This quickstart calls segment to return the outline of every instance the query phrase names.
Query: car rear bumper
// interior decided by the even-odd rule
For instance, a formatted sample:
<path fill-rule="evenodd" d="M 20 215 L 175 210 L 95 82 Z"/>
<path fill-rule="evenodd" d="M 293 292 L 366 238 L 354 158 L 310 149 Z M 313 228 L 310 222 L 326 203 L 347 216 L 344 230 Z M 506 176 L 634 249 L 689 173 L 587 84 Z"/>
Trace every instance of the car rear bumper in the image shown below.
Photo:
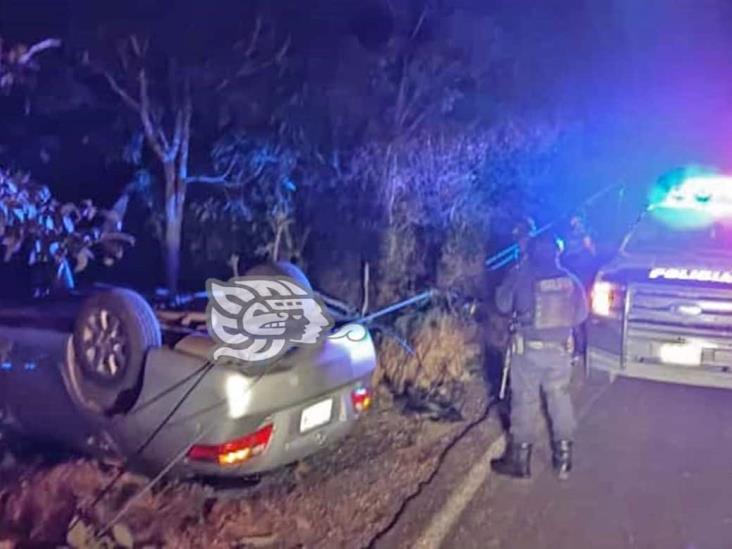
<path fill-rule="evenodd" d="M 369 378 L 363 378 L 315 399 L 276 412 L 268 416 L 263 423 L 274 425 L 272 436 L 264 452 L 239 465 L 222 465 L 185 459 L 180 465 L 173 469 L 173 473 L 183 476 L 197 475 L 223 477 L 239 477 L 272 470 L 305 458 L 343 439 L 353 428 L 360 414 L 355 411 L 351 399 L 352 390 L 363 387 L 369 387 L 370 382 Z M 308 407 L 332 398 L 333 405 L 330 421 L 320 426 L 301 433 L 300 424 L 303 411 Z M 249 421 L 241 421 L 239 435 L 246 435 L 250 426 Z"/>
<path fill-rule="evenodd" d="M 220 446 L 250 435 L 271 424 L 272 434 L 265 450 L 236 465 L 221 465 L 216 462 L 184 459 L 170 469 L 173 475 L 239 476 L 267 471 L 306 457 L 346 436 L 358 417 L 352 401 L 353 389 L 369 388 L 376 363 L 375 352 L 371 338 L 355 342 L 327 340 L 321 347 L 299 348 L 286 359 L 289 363 L 262 366 L 259 376 L 246 375 L 239 367 L 218 363 L 204 376 L 200 376 L 206 362 L 203 356 L 166 348 L 153 349 L 148 355 L 141 394 L 134 408 L 107 428 L 121 456 L 138 455 L 137 450 L 172 409 L 176 411 L 134 462 L 139 470 L 156 474 L 177 456 L 184 455 L 191 445 Z M 332 398 L 332 411 L 328 422 L 306 432 L 300 432 L 300 421 L 304 408 Z"/>
<path fill-rule="evenodd" d="M 587 364 L 589 368 L 608 372 L 612 375 L 697 386 L 706 387 L 727 388 L 732 389 L 732 371 L 725 371 L 719 368 L 711 368 L 700 366 L 682 366 L 634 362 L 621 363 L 620 355 L 612 353 L 596 347 L 590 346 L 587 351 Z"/>

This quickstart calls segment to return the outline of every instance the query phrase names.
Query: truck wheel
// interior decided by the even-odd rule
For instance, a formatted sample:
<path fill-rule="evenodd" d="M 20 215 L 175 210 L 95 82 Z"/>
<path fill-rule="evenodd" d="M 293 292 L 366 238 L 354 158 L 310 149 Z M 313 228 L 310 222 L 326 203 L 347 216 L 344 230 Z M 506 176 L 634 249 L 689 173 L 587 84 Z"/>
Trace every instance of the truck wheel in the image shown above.
<path fill-rule="evenodd" d="M 252 268 L 245 273 L 245 276 L 285 276 L 291 278 L 298 284 L 304 288 L 312 291 L 312 286 L 307 277 L 301 269 L 292 263 L 281 261 L 261 264 Z"/>
<path fill-rule="evenodd" d="M 92 295 L 83 303 L 75 323 L 74 332 L 69 345 L 64 374 L 76 401 L 91 411 L 108 415 L 124 413 L 131 409 L 140 393 L 146 354 L 150 349 L 161 345 L 161 333 L 158 321 L 150 305 L 138 293 L 125 289 L 115 289 Z"/>

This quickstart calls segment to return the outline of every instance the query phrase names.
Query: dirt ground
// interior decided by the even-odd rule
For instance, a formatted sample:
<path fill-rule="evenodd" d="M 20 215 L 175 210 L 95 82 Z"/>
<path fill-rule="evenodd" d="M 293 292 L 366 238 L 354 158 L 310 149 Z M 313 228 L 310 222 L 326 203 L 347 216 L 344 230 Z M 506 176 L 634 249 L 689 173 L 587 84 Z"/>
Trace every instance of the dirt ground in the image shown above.
<path fill-rule="evenodd" d="M 485 411 L 487 396 L 484 383 L 477 379 L 468 385 L 462 422 L 435 422 L 423 417 L 406 415 L 383 399 L 361 421 L 352 435 L 338 447 L 322 453 L 292 468 L 268 475 L 254 486 L 218 485 L 199 483 L 163 483 L 135 502 L 112 534 L 103 539 L 142 546 L 191 547 L 361 547 L 368 545 L 376 534 L 388 527 L 404 503 L 434 473 L 443 450 L 474 420 Z M 54 546 L 66 542 L 66 529 L 79 508 L 83 519 L 69 540 L 75 544 L 90 544 L 89 531 L 106 523 L 145 483 L 145 479 L 126 473 L 106 497 L 91 510 L 86 506 L 116 472 L 113 468 L 85 459 L 62 459 L 51 463 L 17 457 L 6 460 L 0 471 L 0 538 L 6 547 L 34 545 Z"/>

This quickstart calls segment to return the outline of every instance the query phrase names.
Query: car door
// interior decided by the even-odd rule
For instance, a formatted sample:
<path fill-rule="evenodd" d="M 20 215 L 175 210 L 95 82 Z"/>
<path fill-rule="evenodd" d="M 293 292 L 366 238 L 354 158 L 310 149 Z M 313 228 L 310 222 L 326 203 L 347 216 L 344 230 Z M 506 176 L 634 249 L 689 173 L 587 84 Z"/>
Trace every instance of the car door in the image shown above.
<path fill-rule="evenodd" d="M 12 426 L 35 438 L 50 442 L 57 442 L 76 447 L 82 446 L 93 431 L 93 427 L 71 400 L 61 374 L 61 366 L 65 357 L 66 343 L 73 325 L 75 303 L 67 299 L 47 298 L 39 299 L 0 299 L 0 402 Z"/>

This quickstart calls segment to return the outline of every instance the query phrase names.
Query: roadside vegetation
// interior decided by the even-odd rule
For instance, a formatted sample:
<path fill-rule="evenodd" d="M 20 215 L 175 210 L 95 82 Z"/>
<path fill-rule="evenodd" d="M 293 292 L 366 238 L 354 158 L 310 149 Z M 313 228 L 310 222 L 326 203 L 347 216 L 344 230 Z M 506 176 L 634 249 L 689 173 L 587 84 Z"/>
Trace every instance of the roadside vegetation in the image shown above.
<path fill-rule="evenodd" d="M 497 20 L 486 17 L 471 25 L 467 15 L 424 2 L 399 9 L 371 2 L 350 15 L 350 30 L 329 45 L 287 22 L 303 15 L 280 13 L 268 3 L 246 5 L 235 21 L 221 7 L 205 13 L 224 30 L 188 32 L 203 13 L 199 2 L 184 13 L 159 20 L 152 11 L 130 7 L 128 16 L 102 22 L 91 13 L 70 20 L 66 31 L 38 48 L 19 46 L 0 50 L 0 89 L 6 93 L 1 106 L 9 118 L 5 136 L 0 131 L 0 201 L 4 256 L 49 265 L 52 271 L 73 270 L 80 284 L 98 278 L 139 287 L 163 287 L 172 292 L 200 290 L 206 277 L 227 277 L 267 260 L 290 260 L 303 268 L 319 291 L 366 313 L 431 288 L 436 294 L 429 304 L 388 317 L 373 328 L 379 343 L 379 366 L 374 379 L 381 390 L 376 411 L 336 454 L 265 483 L 238 502 L 219 502 L 205 487 L 169 485 L 138 503 L 126 525 L 139 543 L 167 543 L 177 547 L 236 543 L 344 543 L 351 535 L 365 543 L 364 531 L 343 531 L 335 517 L 326 529 L 302 503 L 308 490 L 320 491 L 325 503 L 339 485 L 363 485 L 364 499 L 345 492 L 372 523 L 387 522 L 396 502 L 426 477 L 438 450 L 459 428 L 430 423 L 435 419 L 466 421 L 479 416 L 488 396 L 483 369 L 494 334 L 481 323 L 492 316 L 484 259 L 509 241 L 511 224 L 524 214 L 561 207 L 551 199 L 562 155 L 569 154 L 578 129 L 569 118 L 536 115 L 528 94 L 515 89 L 523 75 Z M 23 463 L 10 452 L 0 499 L 0 529 L 20 539 L 58 542 L 77 508 L 99 491 L 109 470 L 87 461 Z M 130 476 L 104 504 L 102 514 L 118 506 L 138 480 Z M 338 56 L 323 63 L 323 47 L 338 51 Z M 95 259 L 108 267 L 85 269 Z M 48 120 L 57 120 L 55 132 L 46 130 Z M 276 538 L 289 530 L 293 539 Z M 26 172 L 48 186 L 36 185 Z"/>

